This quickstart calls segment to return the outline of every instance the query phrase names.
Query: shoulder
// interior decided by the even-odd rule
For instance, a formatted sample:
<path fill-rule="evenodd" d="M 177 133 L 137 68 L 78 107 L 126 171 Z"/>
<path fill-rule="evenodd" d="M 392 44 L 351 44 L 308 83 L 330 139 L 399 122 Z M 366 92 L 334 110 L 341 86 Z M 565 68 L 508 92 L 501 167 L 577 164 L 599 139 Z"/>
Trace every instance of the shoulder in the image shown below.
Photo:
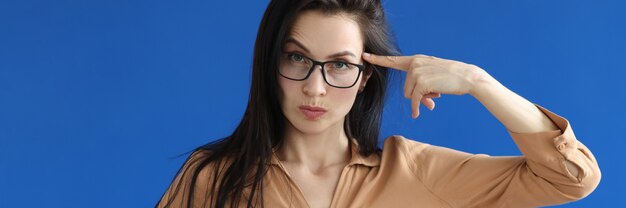
<path fill-rule="evenodd" d="M 175 181 L 177 185 L 184 184 L 184 187 L 197 186 L 203 186 L 209 183 L 208 179 L 221 162 L 218 160 L 212 160 L 211 156 L 212 152 L 208 150 L 199 149 L 192 152 L 188 157 L 178 172 Z"/>
<path fill-rule="evenodd" d="M 475 155 L 460 151 L 444 147 L 429 144 L 412 140 L 400 135 L 394 135 L 389 137 L 385 140 L 382 153 L 383 153 L 383 161 L 385 157 L 390 161 L 400 162 L 402 161 L 406 163 L 415 171 L 421 168 L 421 170 L 431 168 L 431 166 L 440 166 L 450 161 L 460 160 L 464 160 Z"/>
<path fill-rule="evenodd" d="M 432 146 L 429 144 L 420 142 L 412 140 L 400 135 L 394 135 L 385 139 L 382 151 L 382 156 L 383 162 L 397 164 L 404 164 L 409 165 L 411 169 L 415 169 L 415 167 L 428 151 L 427 150 Z"/>
<path fill-rule="evenodd" d="M 416 153 L 423 152 L 423 151 L 431 146 L 430 144 L 420 142 L 412 140 L 400 135 L 394 135 L 385 139 L 383 148 L 383 152 L 388 151 L 395 152 L 412 153 Z"/>
<path fill-rule="evenodd" d="M 206 185 L 211 181 L 207 180 L 217 177 L 220 179 L 221 175 L 215 176 L 216 169 L 221 169 L 229 166 L 232 161 L 231 157 L 224 156 L 219 158 L 214 158 L 213 152 L 209 150 L 202 149 L 198 149 L 191 153 L 179 173 L 183 177 L 188 180 L 192 179 L 196 181 L 199 185 Z M 224 171 L 216 171 L 218 172 L 222 172 Z"/>
<path fill-rule="evenodd" d="M 195 150 L 189 155 L 180 169 L 178 173 L 179 176 L 183 176 L 191 175 L 188 173 L 192 172 L 201 171 L 205 171 L 211 169 L 212 169 L 212 164 L 216 163 L 214 162 L 209 162 L 209 159 L 211 155 L 211 152 L 207 150 L 199 149 Z"/>
<path fill-rule="evenodd" d="M 212 191 L 208 190 L 215 186 L 213 186 L 216 177 L 220 179 L 221 175 L 216 175 L 216 168 L 222 167 L 229 161 L 225 159 L 215 159 L 211 158 L 212 152 L 208 150 L 199 149 L 192 152 L 179 170 L 176 176 L 166 191 L 157 205 L 157 207 L 168 207 L 171 205 L 185 207 L 190 200 L 194 201 L 194 204 L 201 204 L 205 202 L 204 197 Z M 189 199 L 189 193 L 193 193 L 194 197 Z"/>
<path fill-rule="evenodd" d="M 395 178 L 402 178 L 407 183 L 412 183 L 409 181 L 421 180 L 423 174 L 421 172 L 423 164 L 429 157 L 428 155 L 432 146 L 429 144 L 412 140 L 400 135 L 395 135 L 385 138 L 382 153 L 380 167 L 380 171 L 385 172 L 389 174 L 393 174 Z"/>
<path fill-rule="evenodd" d="M 424 162 L 444 158 L 459 158 L 461 159 L 469 157 L 478 156 L 489 156 L 485 154 L 472 154 L 454 149 L 449 148 L 416 141 L 406 138 L 400 135 L 389 136 L 385 141 L 384 144 L 383 152 L 387 151 L 390 152 L 397 152 L 414 161 L 420 161 Z"/>

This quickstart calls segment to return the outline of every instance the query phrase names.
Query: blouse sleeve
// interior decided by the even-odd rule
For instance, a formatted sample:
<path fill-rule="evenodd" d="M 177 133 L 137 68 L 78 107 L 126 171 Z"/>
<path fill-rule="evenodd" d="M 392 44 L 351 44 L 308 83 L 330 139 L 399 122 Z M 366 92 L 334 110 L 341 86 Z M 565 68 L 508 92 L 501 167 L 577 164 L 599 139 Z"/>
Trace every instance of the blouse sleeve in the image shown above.
<path fill-rule="evenodd" d="M 416 176 L 436 195 L 454 207 L 533 207 L 560 204 L 583 198 L 592 192 L 599 183 L 601 175 L 597 162 L 590 150 L 577 140 L 567 120 L 541 107 L 536 106 L 558 126 L 560 130 L 535 133 L 517 133 L 508 131 L 524 156 L 490 156 L 482 154 L 470 154 L 442 147 L 418 145 L 414 148 L 408 147 L 408 157 L 413 160 L 411 169 L 415 172 Z M 566 160 L 574 164 L 578 169 L 578 176 L 571 175 L 566 166 Z"/>

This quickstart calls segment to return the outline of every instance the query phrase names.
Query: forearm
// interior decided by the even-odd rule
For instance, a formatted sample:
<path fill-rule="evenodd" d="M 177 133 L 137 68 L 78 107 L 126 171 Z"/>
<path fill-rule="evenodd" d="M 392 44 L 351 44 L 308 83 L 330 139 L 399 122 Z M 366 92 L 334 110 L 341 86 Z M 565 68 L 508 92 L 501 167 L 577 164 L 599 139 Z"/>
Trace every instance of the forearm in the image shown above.
<path fill-rule="evenodd" d="M 476 76 L 474 88 L 469 93 L 478 100 L 508 129 L 513 132 L 520 133 L 530 133 L 541 132 L 560 129 L 555 124 L 532 103 L 508 89 L 484 71 L 480 71 Z M 578 177 L 578 169 L 570 161 L 566 161 L 566 165 L 571 174 Z"/>
<path fill-rule="evenodd" d="M 479 69 L 475 77 L 474 86 L 469 93 L 485 106 L 489 111 L 493 115 L 508 129 L 513 132 L 520 133 L 530 133 L 556 130 L 559 128 L 532 103 L 507 88 L 481 69 Z"/>

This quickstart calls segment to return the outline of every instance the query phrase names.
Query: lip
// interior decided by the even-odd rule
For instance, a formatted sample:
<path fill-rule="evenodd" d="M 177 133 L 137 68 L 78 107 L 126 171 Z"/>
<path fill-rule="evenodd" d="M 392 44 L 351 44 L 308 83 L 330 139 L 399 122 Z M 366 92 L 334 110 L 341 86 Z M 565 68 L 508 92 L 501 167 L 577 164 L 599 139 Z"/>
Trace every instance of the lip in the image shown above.
<path fill-rule="evenodd" d="M 322 115 L 326 113 L 327 111 L 326 109 L 319 107 L 302 105 L 298 107 L 301 113 L 309 120 L 315 120 L 319 119 Z"/>
<path fill-rule="evenodd" d="M 327 110 L 321 107 L 311 106 L 306 105 L 302 105 L 298 107 L 300 108 L 298 109 L 302 109 L 312 111 L 319 111 L 326 112 Z"/>

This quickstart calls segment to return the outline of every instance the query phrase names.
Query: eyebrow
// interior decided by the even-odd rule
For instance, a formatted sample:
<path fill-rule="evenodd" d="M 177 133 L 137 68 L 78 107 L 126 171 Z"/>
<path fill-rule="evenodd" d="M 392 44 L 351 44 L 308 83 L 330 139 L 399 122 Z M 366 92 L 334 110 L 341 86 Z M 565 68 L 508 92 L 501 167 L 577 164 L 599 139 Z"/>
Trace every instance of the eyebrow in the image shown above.
<path fill-rule="evenodd" d="M 355 58 L 357 58 L 355 54 L 350 51 L 349 51 L 345 50 L 347 51 L 342 51 L 328 56 L 329 59 L 341 57 L 346 56 L 351 56 Z M 291 37 L 289 37 L 285 42 L 285 44 L 290 43 L 292 43 L 296 45 L 307 53 L 311 54 L 310 53 L 310 52 L 302 43 Z"/>

